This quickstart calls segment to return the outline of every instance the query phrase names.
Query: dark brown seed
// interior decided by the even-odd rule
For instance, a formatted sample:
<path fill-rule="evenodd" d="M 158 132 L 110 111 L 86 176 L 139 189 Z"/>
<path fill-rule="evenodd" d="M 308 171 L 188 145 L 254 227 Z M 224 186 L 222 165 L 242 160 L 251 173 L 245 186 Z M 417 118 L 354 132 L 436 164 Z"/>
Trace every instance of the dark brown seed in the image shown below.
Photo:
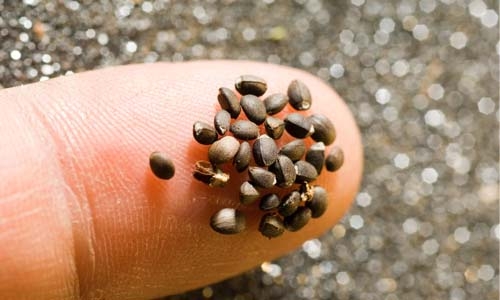
<path fill-rule="evenodd" d="M 259 77 L 252 75 L 243 75 L 238 77 L 235 83 L 235 88 L 241 95 L 245 95 L 249 94 L 257 96 L 261 96 L 266 92 L 267 88 L 267 84 L 265 80 Z"/>
<path fill-rule="evenodd" d="M 311 209 L 312 214 L 312 218 L 318 218 L 323 215 L 326 210 L 328 206 L 328 198 L 327 193 L 325 189 L 319 186 L 315 186 L 314 188 L 313 186 L 313 196 L 311 200 L 306 202 L 306 206 Z"/>
<path fill-rule="evenodd" d="M 234 137 L 230 136 L 226 136 L 221 139 L 215 142 L 209 147 L 208 154 L 209 159 L 212 164 L 216 165 L 225 163 L 231 161 L 235 156 L 238 151 L 239 147 L 239 142 Z"/>
<path fill-rule="evenodd" d="M 285 128 L 290 135 L 297 138 L 305 138 L 309 136 L 314 132 L 314 128 L 310 120 L 301 114 L 297 113 L 291 113 L 284 120 L 285 124 Z"/>
<path fill-rule="evenodd" d="M 239 147 L 238 151 L 234 158 L 233 163 L 235 167 L 238 172 L 242 172 L 247 169 L 251 159 L 251 148 L 249 143 L 247 142 L 242 142 Z"/>
<path fill-rule="evenodd" d="M 257 125 L 250 121 L 246 120 L 239 120 L 230 125 L 230 130 L 236 138 L 243 140 L 251 140 L 257 138 L 259 134 L 259 128 Z"/>
<path fill-rule="evenodd" d="M 222 87 L 219 89 L 218 100 L 218 101 L 221 107 L 225 110 L 229 112 L 231 116 L 231 118 L 236 119 L 239 115 L 241 111 L 241 107 L 237 96 L 233 91 L 227 88 Z"/>
<path fill-rule="evenodd" d="M 285 228 L 289 231 L 294 232 L 299 230 L 305 226 L 309 221 L 311 219 L 312 213 L 310 209 L 306 207 L 299 207 L 295 213 L 285 218 L 284 221 Z"/>
<path fill-rule="evenodd" d="M 311 164 L 305 161 L 300 160 L 302 161 L 297 161 L 295 164 L 296 178 L 296 183 L 309 182 L 313 181 L 317 178 L 318 174 L 314 166 Z"/>
<path fill-rule="evenodd" d="M 301 200 L 302 202 L 306 202 L 311 200 L 313 196 L 313 189 L 307 182 L 303 182 L 300 187 L 299 191 L 301 195 Z"/>
<path fill-rule="evenodd" d="M 280 205 L 280 201 L 279 197 L 275 194 L 268 194 L 263 197 L 262 198 L 259 205 L 259 208 L 264 211 L 267 211 L 275 209 Z"/>
<path fill-rule="evenodd" d="M 206 123 L 199 121 L 198 121 L 193 124 L 193 135 L 196 141 L 201 144 L 205 145 L 209 145 L 215 142 L 218 138 L 217 133 L 214 128 L 210 125 Z"/>
<path fill-rule="evenodd" d="M 298 80 L 293 80 L 290 84 L 287 92 L 291 106 L 297 110 L 306 110 L 310 108 L 312 103 L 311 95 L 309 90 L 307 86 L 302 82 Z"/>
<path fill-rule="evenodd" d="M 211 163 L 207 161 L 197 161 L 195 164 L 195 169 L 193 173 L 194 178 L 209 185 L 211 187 L 224 187 L 229 180 L 230 176 L 222 171 L 213 167 Z"/>
<path fill-rule="evenodd" d="M 253 153 L 254 159 L 257 165 L 262 166 L 269 166 L 275 162 L 278 156 L 278 148 L 274 140 L 269 137 L 270 136 L 265 135 L 261 135 L 253 144 Z"/>
<path fill-rule="evenodd" d="M 240 191 L 239 195 L 240 203 L 246 205 L 250 204 L 257 200 L 260 196 L 259 192 L 250 182 L 246 181 L 240 187 Z"/>
<path fill-rule="evenodd" d="M 340 147 L 336 146 L 334 146 L 331 150 L 325 161 L 325 165 L 327 170 L 331 172 L 333 172 L 337 170 L 343 165 L 344 159 L 344 155 L 343 151 Z"/>
<path fill-rule="evenodd" d="M 219 233 L 224 234 L 236 234 L 242 232 L 246 227 L 246 219 L 242 212 L 239 211 L 232 208 L 225 208 L 214 214 L 211 218 L 210 225 L 213 230 Z"/>
<path fill-rule="evenodd" d="M 322 142 L 326 145 L 329 145 L 333 143 L 336 137 L 336 131 L 334 126 L 330 119 L 323 115 L 319 114 L 314 114 L 308 117 L 313 125 L 315 131 L 311 136 L 314 140 L 318 142 Z"/>
<path fill-rule="evenodd" d="M 216 130 L 220 135 L 224 135 L 229 128 L 230 127 L 231 117 L 229 113 L 225 110 L 219 110 L 221 111 L 217 112 L 214 118 L 214 126 Z"/>
<path fill-rule="evenodd" d="M 279 236 L 283 234 L 284 230 L 285 230 L 283 222 L 280 217 L 277 216 L 272 214 L 267 214 L 263 216 L 259 225 L 259 230 L 262 234 L 263 235 L 268 238 L 274 238 Z"/>
<path fill-rule="evenodd" d="M 241 98 L 240 104 L 246 115 L 248 119 L 258 125 L 262 124 L 265 120 L 266 116 L 266 111 L 265 107 L 263 103 L 260 99 L 253 95 L 246 95 Z"/>
<path fill-rule="evenodd" d="M 305 158 L 305 160 L 314 166 L 319 176 L 323 168 L 325 157 L 325 146 L 323 142 L 319 142 L 312 145 L 311 146 L 307 152 Z"/>
<path fill-rule="evenodd" d="M 288 96 L 285 95 L 280 93 L 270 95 L 263 100 L 266 110 L 267 114 L 272 115 L 276 114 L 283 110 L 284 106 L 285 107 L 289 100 Z"/>
<path fill-rule="evenodd" d="M 249 171 L 249 177 L 251 181 L 254 185 L 255 186 L 262 188 L 270 188 L 274 186 L 276 182 L 276 178 L 274 174 L 262 168 L 258 167 L 250 167 L 248 173 Z"/>
<path fill-rule="evenodd" d="M 285 217 L 292 215 L 297 209 L 300 205 L 301 201 L 300 193 L 296 191 L 293 191 L 282 199 L 281 203 L 278 209 L 279 214 Z"/>
<path fill-rule="evenodd" d="M 268 169 L 275 174 L 278 186 L 284 188 L 292 186 L 295 181 L 296 177 L 296 173 L 294 164 L 292 160 L 288 157 L 284 155 L 279 155 L 275 162 Z"/>
<path fill-rule="evenodd" d="M 279 153 L 288 157 L 294 162 L 300 160 L 303 156 L 306 151 L 306 145 L 304 141 L 302 140 L 295 140 L 293 141 L 288 143 L 281 148 Z"/>
<path fill-rule="evenodd" d="M 279 139 L 282 135 L 284 131 L 285 127 L 284 121 L 280 119 L 269 116 L 266 119 L 264 124 L 267 135 L 274 139 Z"/>
<path fill-rule="evenodd" d="M 167 180 L 172 178 L 175 173 L 175 167 L 171 159 L 167 155 L 166 153 L 156 151 L 151 153 L 149 160 L 150 167 L 154 175 L 161 179 Z"/>

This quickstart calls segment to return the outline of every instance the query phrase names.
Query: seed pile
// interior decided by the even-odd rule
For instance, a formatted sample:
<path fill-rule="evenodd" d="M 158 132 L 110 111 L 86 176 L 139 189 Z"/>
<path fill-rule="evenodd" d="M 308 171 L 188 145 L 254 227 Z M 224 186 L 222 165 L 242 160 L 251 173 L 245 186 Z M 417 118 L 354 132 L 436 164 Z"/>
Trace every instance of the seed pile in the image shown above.
<path fill-rule="evenodd" d="M 193 124 L 193 137 L 199 144 L 208 145 L 208 161 L 199 161 L 195 163 L 194 178 L 213 187 L 223 187 L 230 181 L 230 175 L 222 169 L 223 165 L 231 163 L 236 172 L 248 172 L 248 180 L 241 184 L 239 192 L 239 204 L 248 205 L 258 202 L 260 210 L 264 212 L 258 229 L 265 237 L 272 238 L 280 236 L 286 230 L 293 232 L 301 229 L 313 218 L 319 218 L 326 211 L 328 204 L 327 192 L 323 187 L 311 185 L 325 167 L 327 171 L 334 172 L 342 166 L 344 158 L 342 149 L 334 145 L 326 156 L 326 148 L 334 142 L 336 135 L 334 124 L 325 116 L 320 114 L 305 115 L 298 112 L 290 113 L 282 119 L 276 117 L 288 104 L 297 111 L 306 111 L 312 106 L 311 90 L 302 82 L 296 79 L 290 83 L 286 94 L 276 93 L 262 99 L 258 98 L 266 92 L 267 84 L 264 79 L 251 75 L 242 75 L 236 80 L 235 88 L 240 97 L 229 88 L 221 87 L 217 98 L 222 109 L 215 114 L 213 125 L 198 121 Z M 241 211 L 233 208 L 224 208 L 213 215 L 210 222 L 212 229 L 222 234 L 236 234 L 246 229 L 245 216 Z M 285 131 L 296 139 L 279 148 L 277 142 L 283 135 Z M 303 139 L 311 137 L 315 142 L 308 149 Z M 284 196 L 280 197 L 275 187 L 282 189 Z M 238 119 L 242 114 L 242 110 L 246 118 Z"/>

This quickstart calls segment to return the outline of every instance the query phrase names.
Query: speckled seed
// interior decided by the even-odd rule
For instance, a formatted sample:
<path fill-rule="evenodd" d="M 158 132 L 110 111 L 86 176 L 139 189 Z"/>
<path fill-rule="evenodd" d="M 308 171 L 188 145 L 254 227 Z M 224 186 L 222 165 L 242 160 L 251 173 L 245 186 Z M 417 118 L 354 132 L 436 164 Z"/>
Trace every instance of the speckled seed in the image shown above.
<path fill-rule="evenodd" d="M 334 126 L 330 119 L 323 115 L 319 114 L 314 114 L 308 117 L 313 125 L 315 131 L 311 136 L 313 140 L 324 143 L 325 145 L 329 145 L 333 143 L 336 137 L 336 131 Z"/>
<path fill-rule="evenodd" d="M 250 140 L 255 139 L 258 137 L 259 133 L 259 129 L 257 125 L 250 121 L 246 120 L 239 120 L 230 125 L 230 130 L 232 134 L 237 138 L 241 140 Z"/>
<path fill-rule="evenodd" d="M 262 124 L 265 120 L 266 116 L 266 111 L 265 107 L 263 103 L 260 99 L 253 95 L 246 95 L 241 98 L 240 104 L 246 115 L 248 119 L 258 125 Z"/>
<path fill-rule="evenodd" d="M 296 177 L 296 173 L 294 164 L 292 160 L 288 157 L 284 155 L 279 155 L 275 162 L 270 166 L 269 165 L 269 170 L 275 174 L 278 186 L 284 188 L 292 186 L 295 181 Z"/>
<path fill-rule="evenodd" d="M 264 99 L 263 101 L 268 115 L 273 115 L 278 113 L 281 112 L 288 102 L 289 100 L 288 96 L 285 95 L 280 93 L 276 93 L 269 96 Z"/>
<path fill-rule="evenodd" d="M 238 172 L 242 172 L 247 169 L 251 159 L 251 147 L 249 143 L 247 142 L 242 142 L 239 147 L 238 151 L 234 158 L 233 163 L 235 167 Z"/>
<path fill-rule="evenodd" d="M 193 173 L 194 178 L 209 185 L 211 187 L 224 187 L 230 178 L 229 174 L 225 173 L 221 170 L 213 167 L 211 163 L 207 161 L 197 161 L 195 164 L 195 169 Z"/>
<path fill-rule="evenodd" d="M 251 167 L 248 169 L 250 181 L 254 184 L 254 186 L 262 188 L 269 188 L 273 187 L 276 183 L 276 178 L 274 174 L 262 168 L 258 167 Z"/>
<path fill-rule="evenodd" d="M 303 156 L 306 151 L 306 145 L 304 141 L 302 140 L 295 140 L 286 144 L 281 148 L 279 153 L 288 157 L 294 162 L 300 160 Z"/>
<path fill-rule="evenodd" d="M 218 138 L 217 133 L 214 128 L 210 125 L 206 123 L 199 121 L 198 121 L 193 124 L 193 135 L 196 141 L 201 144 L 205 145 L 209 145 L 215 142 Z"/>
<path fill-rule="evenodd" d="M 309 149 L 306 154 L 305 160 L 314 166 L 319 176 L 323 168 L 325 159 L 325 146 L 323 142 L 319 142 L 314 144 L 309 148 Z"/>
<path fill-rule="evenodd" d="M 334 146 L 331 150 L 325 161 L 325 166 L 328 171 L 333 172 L 337 170 L 343 165 L 344 159 L 344 155 L 343 151 L 340 147 L 336 146 Z"/>
<path fill-rule="evenodd" d="M 312 103 L 311 95 L 309 90 L 307 86 L 302 82 L 298 80 L 293 80 L 290 84 L 287 92 L 291 106 L 297 110 L 306 110 L 310 108 Z"/>
<path fill-rule="evenodd" d="M 225 208 L 214 214 L 211 218 L 210 225 L 213 230 L 219 233 L 224 234 L 236 234 L 242 232 L 246 227 L 246 219 L 242 212 L 239 211 L 232 208 Z"/>
<path fill-rule="evenodd" d="M 259 192 L 250 182 L 246 181 L 240 186 L 240 190 L 239 195 L 240 203 L 246 205 L 250 204 L 257 200 L 260 196 Z"/>
<path fill-rule="evenodd" d="M 294 232 L 299 230 L 305 226 L 309 221 L 311 219 L 312 213 L 310 209 L 306 207 L 299 207 L 295 213 L 287 217 L 285 217 L 284 222 L 285 228 L 289 231 Z"/>
<path fill-rule="evenodd" d="M 259 230 L 262 234 L 263 235 L 268 238 L 274 238 L 279 236 L 282 235 L 285 229 L 283 222 L 281 218 L 275 215 L 271 214 L 265 214 L 262 218 L 260 223 L 259 226 Z"/>
<path fill-rule="evenodd" d="M 299 207 L 301 200 L 300 194 L 298 191 L 294 191 L 283 197 L 283 198 L 280 205 L 278 209 L 279 214 L 285 217 L 292 215 L 297 209 Z"/>
<path fill-rule="evenodd" d="M 297 161 L 295 164 L 296 178 L 296 183 L 309 182 L 313 181 L 317 178 L 318 174 L 314 166 L 311 164 L 305 161 L 300 160 L 302 161 Z"/>
<path fill-rule="evenodd" d="M 280 204 L 280 198 L 275 194 L 268 194 L 264 196 L 263 196 L 260 202 L 259 207 L 261 210 L 266 211 L 273 210 L 277 208 Z"/>
<path fill-rule="evenodd" d="M 241 107 L 237 96 L 233 91 L 227 88 L 222 87 L 219 89 L 218 100 L 218 101 L 221 107 L 225 110 L 229 112 L 231 116 L 231 118 L 236 119 L 239 115 L 241 111 Z"/>
<path fill-rule="evenodd" d="M 306 206 L 311 209 L 312 214 L 312 218 L 318 218 L 323 215 L 326 210 L 328 206 L 328 198 L 327 193 L 325 189 L 319 186 L 315 186 L 314 188 L 313 186 L 313 196 L 311 200 L 306 202 Z"/>
<path fill-rule="evenodd" d="M 299 138 L 305 138 L 309 136 L 314 132 L 314 128 L 310 120 L 301 114 L 297 113 L 291 113 L 284 120 L 285 124 L 285 128 L 288 133 L 294 137 Z"/>
<path fill-rule="evenodd" d="M 216 130 L 220 135 L 224 135 L 229 128 L 230 127 L 231 117 L 229 113 L 225 110 L 219 110 L 221 111 L 217 112 L 214 118 L 214 126 Z"/>
<path fill-rule="evenodd" d="M 208 156 L 211 163 L 215 165 L 222 164 L 231 161 L 235 156 L 238 151 L 240 145 L 238 141 L 234 137 L 230 136 L 226 136 L 212 144 L 209 148 L 208 152 Z"/>
<path fill-rule="evenodd" d="M 279 150 L 274 140 L 269 137 L 270 136 L 265 135 L 261 135 L 253 144 L 253 153 L 254 159 L 257 165 L 262 166 L 268 166 L 274 163 L 277 159 Z"/>
<path fill-rule="evenodd" d="M 265 80 L 259 77 L 252 75 L 243 75 L 238 77 L 235 83 L 235 88 L 241 95 L 245 95 L 249 94 L 257 96 L 261 96 L 266 92 L 267 88 L 267 84 Z"/>
<path fill-rule="evenodd" d="M 284 121 L 280 119 L 269 116 L 266 119 L 264 124 L 267 135 L 274 139 L 279 139 L 282 135 L 284 131 L 285 127 Z"/>
<path fill-rule="evenodd" d="M 155 151 L 150 154 L 149 161 L 150 167 L 154 175 L 161 179 L 167 180 L 172 178 L 175 173 L 175 167 L 172 160 L 168 156 L 166 153 Z"/>

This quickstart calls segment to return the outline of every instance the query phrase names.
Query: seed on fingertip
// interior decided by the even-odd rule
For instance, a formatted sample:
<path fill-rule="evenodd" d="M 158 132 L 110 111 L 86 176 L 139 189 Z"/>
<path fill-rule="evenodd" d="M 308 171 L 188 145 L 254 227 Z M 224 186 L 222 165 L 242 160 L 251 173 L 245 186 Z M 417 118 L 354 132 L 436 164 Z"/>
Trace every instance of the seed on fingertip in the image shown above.
<path fill-rule="evenodd" d="M 311 146 L 307 152 L 305 158 L 305 160 L 314 166 L 319 176 L 323 168 L 325 157 L 325 146 L 323 142 L 319 142 L 312 145 Z"/>
<path fill-rule="evenodd" d="M 238 77 L 235 83 L 235 88 L 241 95 L 245 95 L 249 94 L 257 96 L 261 96 L 266 92 L 267 88 L 267 84 L 265 80 L 259 77 L 252 75 L 243 75 Z"/>
<path fill-rule="evenodd" d="M 313 181 L 317 178 L 318 174 L 314 166 L 311 164 L 305 161 L 300 160 L 295 163 L 296 177 L 295 183 L 309 182 Z"/>
<path fill-rule="evenodd" d="M 217 165 L 232 161 L 238 151 L 240 145 L 238 141 L 234 137 L 230 136 L 226 136 L 221 139 L 215 142 L 209 147 L 208 151 L 208 155 L 209 159 L 212 164 Z"/>
<path fill-rule="evenodd" d="M 280 204 L 280 199 L 278 196 L 278 195 L 272 193 L 264 196 L 262 198 L 259 205 L 259 208 L 264 211 L 267 211 L 276 209 Z"/>
<path fill-rule="evenodd" d="M 300 139 L 289 142 L 289 143 L 286 144 L 281 148 L 279 153 L 288 157 L 294 162 L 300 160 L 303 156 L 306 151 L 306 145 L 304 141 Z"/>
<path fill-rule="evenodd" d="M 289 231 L 294 232 L 299 230 L 305 226 L 308 223 L 312 216 L 312 213 L 310 209 L 306 207 L 302 206 L 297 209 L 296 212 L 289 216 L 285 217 L 284 222 L 285 228 Z"/>
<path fill-rule="evenodd" d="M 217 112 L 214 118 L 214 126 L 216 130 L 220 135 L 224 135 L 229 128 L 230 126 L 231 118 L 230 113 L 225 110 L 219 110 L 221 111 Z"/>
<path fill-rule="evenodd" d="M 311 209 L 312 214 L 312 218 L 318 218 L 323 215 L 326 210 L 328 206 L 328 196 L 326 190 L 322 187 L 318 186 L 314 186 L 311 200 L 306 202 L 306 206 Z"/>
<path fill-rule="evenodd" d="M 326 157 L 325 164 L 326 169 L 331 172 L 337 171 L 343 164 L 344 160 L 344 155 L 343 151 L 340 147 L 336 146 L 334 146 L 331 150 L 328 156 Z"/>
<path fill-rule="evenodd" d="M 227 88 L 223 87 L 219 88 L 218 101 L 221 107 L 225 110 L 229 112 L 231 116 L 231 118 L 236 119 L 239 115 L 241 111 L 241 107 L 237 96 L 233 91 Z"/>
<path fill-rule="evenodd" d="M 301 198 L 300 193 L 296 191 L 292 191 L 292 192 L 288 194 L 284 197 L 283 198 L 278 209 L 279 214 L 285 217 L 292 215 L 295 212 L 299 206 L 301 202 Z"/>
<path fill-rule="evenodd" d="M 257 200 L 260 196 L 259 192 L 250 182 L 246 181 L 240 186 L 240 191 L 239 195 L 240 203 L 246 205 L 250 204 Z"/>
<path fill-rule="evenodd" d="M 207 161 L 197 161 L 195 164 L 195 169 L 193 173 L 194 178 L 209 185 L 211 187 L 223 187 L 226 185 L 230 178 L 229 174 L 225 173 L 221 170 L 213 167 L 211 163 Z"/>
<path fill-rule="evenodd" d="M 311 135 L 312 139 L 318 142 L 322 142 L 326 145 L 329 145 L 333 143 L 336 137 L 336 131 L 334 126 L 330 119 L 323 115 L 319 114 L 312 114 L 309 118 L 315 130 L 313 134 Z"/>
<path fill-rule="evenodd" d="M 276 140 L 280 138 L 284 132 L 285 126 L 284 121 L 280 119 L 269 116 L 266 119 L 264 124 L 267 135 Z"/>
<path fill-rule="evenodd" d="M 218 136 L 217 133 L 214 128 L 210 125 L 206 123 L 199 121 L 198 121 L 193 124 L 193 135 L 196 141 L 201 144 L 205 145 L 209 145 L 213 143 L 217 140 Z"/>
<path fill-rule="evenodd" d="M 280 187 L 284 188 L 292 186 L 295 182 L 296 176 L 295 166 L 292 160 L 288 157 L 284 155 L 279 155 L 275 162 L 269 167 L 269 171 L 273 172 L 276 176 L 277 184 Z"/>
<path fill-rule="evenodd" d="M 262 166 L 268 166 L 274 163 L 278 156 L 278 147 L 273 139 L 266 135 L 262 135 L 253 143 L 253 153 L 254 159 L 257 165 Z"/>
<path fill-rule="evenodd" d="M 235 137 L 241 140 L 252 140 L 257 138 L 259 134 L 259 127 L 254 123 L 250 121 L 246 120 L 239 120 L 230 125 L 230 130 L 232 134 L 233 132 L 234 137 Z"/>
<path fill-rule="evenodd" d="M 210 225 L 214 231 L 223 234 L 236 234 L 241 232 L 245 230 L 246 226 L 246 219 L 242 212 L 239 211 L 232 208 L 225 208 L 215 213 L 211 218 Z"/>
<path fill-rule="evenodd" d="M 284 94 L 278 93 L 269 96 L 264 99 L 263 101 L 268 115 L 273 115 L 278 113 L 281 112 L 288 102 L 289 100 L 288 96 Z"/>
<path fill-rule="evenodd" d="M 238 151 L 235 156 L 233 160 L 233 163 L 235 167 L 238 172 L 242 172 L 247 169 L 248 166 L 250 162 L 252 153 L 251 152 L 251 147 L 249 143 L 245 141 L 240 144 Z"/>
<path fill-rule="evenodd" d="M 262 168 L 258 167 L 249 167 L 248 171 L 250 180 L 256 187 L 265 188 L 269 188 L 273 187 L 276 183 L 276 178 L 274 174 Z"/>
<path fill-rule="evenodd" d="M 174 176 L 175 172 L 175 167 L 172 160 L 168 157 L 167 153 L 156 151 L 150 154 L 149 161 L 150 167 L 154 175 L 159 178 L 166 180 L 170 179 Z"/>
<path fill-rule="evenodd" d="M 265 120 L 266 116 L 266 110 L 264 105 L 262 101 L 257 97 L 253 95 L 245 95 L 240 99 L 240 104 L 248 119 L 258 125 L 262 124 Z"/>
<path fill-rule="evenodd" d="M 310 120 L 301 114 L 297 113 L 291 113 L 284 120 L 285 124 L 285 128 L 288 133 L 294 137 L 302 139 L 307 137 L 314 133 L 314 128 Z"/>
<path fill-rule="evenodd" d="M 298 80 L 293 80 L 290 84 L 287 92 L 291 106 L 297 110 L 306 110 L 310 108 L 312 101 L 310 92 L 307 86 L 302 82 Z"/>
<path fill-rule="evenodd" d="M 280 217 L 277 216 L 273 214 L 265 214 L 261 219 L 259 226 L 259 230 L 262 234 L 263 235 L 268 238 L 274 238 L 279 236 L 282 235 L 285 229 L 283 222 Z"/>

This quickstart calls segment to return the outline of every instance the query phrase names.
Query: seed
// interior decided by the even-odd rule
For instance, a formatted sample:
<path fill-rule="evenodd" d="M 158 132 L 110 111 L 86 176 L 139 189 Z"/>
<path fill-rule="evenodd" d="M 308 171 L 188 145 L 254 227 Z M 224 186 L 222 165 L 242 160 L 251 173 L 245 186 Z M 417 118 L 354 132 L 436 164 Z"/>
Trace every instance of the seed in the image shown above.
<path fill-rule="evenodd" d="M 311 200 L 306 202 L 306 206 L 311 210 L 312 214 L 312 218 L 318 218 L 323 215 L 326 210 L 328 206 L 328 198 L 327 193 L 325 189 L 319 186 L 315 186 L 313 189 L 313 196 Z"/>
<path fill-rule="evenodd" d="M 260 99 L 253 95 L 246 95 L 241 98 L 240 104 L 242 108 L 249 120 L 253 122 L 258 125 L 262 124 L 265 120 L 266 116 L 266 111 L 265 107 L 263 103 Z"/>
<path fill-rule="evenodd" d="M 171 159 L 167 155 L 166 153 L 155 151 L 150 154 L 149 161 L 150 167 L 154 175 L 161 179 L 167 180 L 172 178 L 175 173 L 175 167 Z"/>
<path fill-rule="evenodd" d="M 299 207 L 295 213 L 287 217 L 285 217 L 284 222 L 285 228 L 289 231 L 294 232 L 299 230 L 305 226 L 309 221 L 311 219 L 312 213 L 310 209 L 306 207 Z"/>
<path fill-rule="evenodd" d="M 236 234 L 242 232 L 246 227 L 246 219 L 242 212 L 239 211 L 232 208 L 225 208 L 215 213 L 211 218 L 210 225 L 214 231 L 223 234 Z"/>
<path fill-rule="evenodd" d="M 197 161 L 195 164 L 195 170 L 193 173 L 194 178 L 209 185 L 211 187 L 224 187 L 229 180 L 230 176 L 219 169 L 214 168 L 210 162 L 206 161 Z"/>
<path fill-rule="evenodd" d="M 238 151 L 239 147 L 239 142 L 234 137 L 230 136 L 226 136 L 212 144 L 209 148 L 208 152 L 208 156 L 211 163 L 215 165 L 222 164 L 231 161 L 235 156 Z"/>
<path fill-rule="evenodd" d="M 313 181 L 317 178 L 318 174 L 314 166 L 311 164 L 305 161 L 300 160 L 295 163 L 296 177 L 295 183 L 300 183 L 306 181 L 304 182 L 309 182 Z"/>
<path fill-rule="evenodd" d="M 333 143 L 336 137 L 336 131 L 334 126 L 330 119 L 323 115 L 319 114 L 312 114 L 309 118 L 315 130 L 311 136 L 315 141 L 322 142 L 326 145 L 329 145 Z"/>
<path fill-rule="evenodd" d="M 301 201 L 304 202 L 310 201 L 312 198 L 314 193 L 314 189 L 307 183 L 309 182 L 303 182 L 300 187 L 299 191 L 301 195 Z"/>
<path fill-rule="evenodd" d="M 249 94 L 257 96 L 261 96 L 266 92 L 267 88 L 267 84 L 265 80 L 259 77 L 252 75 L 243 75 L 238 77 L 235 84 L 236 89 L 241 95 L 245 95 Z"/>
<path fill-rule="evenodd" d="M 280 93 L 270 95 L 263 100 L 266 110 L 267 114 L 272 115 L 276 114 L 283 110 L 284 106 L 285 107 L 289 100 L 288 96 L 285 95 Z"/>
<path fill-rule="evenodd" d="M 305 160 L 314 166 L 319 176 L 323 168 L 325 157 L 325 146 L 323 142 L 319 142 L 312 145 L 311 146 L 307 152 L 305 158 Z"/>
<path fill-rule="evenodd" d="M 343 151 L 340 147 L 336 146 L 334 146 L 331 150 L 325 161 L 325 165 L 327 170 L 331 172 L 333 172 L 337 170 L 343 165 L 344 159 L 344 155 Z"/>
<path fill-rule="evenodd" d="M 215 115 L 214 120 L 214 126 L 216 130 L 220 135 L 224 135 L 227 130 L 228 130 L 230 126 L 231 118 L 230 113 L 225 110 L 221 110 Z"/>
<path fill-rule="evenodd" d="M 241 107 L 237 96 L 233 91 L 227 88 L 223 87 L 219 88 L 218 101 L 221 107 L 225 110 L 229 112 L 231 116 L 231 118 L 236 119 L 239 115 L 241 111 Z"/>
<path fill-rule="evenodd" d="M 279 214 L 285 217 L 292 215 L 295 212 L 299 206 L 301 201 L 300 193 L 297 191 L 292 191 L 292 192 L 285 196 L 282 200 L 280 205 L 278 209 Z"/>
<path fill-rule="evenodd" d="M 251 159 L 251 148 L 249 143 L 247 142 L 242 142 L 239 147 L 238 151 L 234 158 L 233 163 L 235 167 L 238 172 L 242 172 L 247 169 Z"/>
<path fill-rule="evenodd" d="M 257 165 L 262 166 L 268 166 L 274 163 L 278 156 L 278 148 L 274 140 L 269 137 L 270 136 L 265 135 L 261 135 L 253 144 L 253 153 L 254 159 Z"/>
<path fill-rule="evenodd" d="M 290 135 L 297 138 L 305 138 L 314 133 L 314 128 L 310 120 L 302 115 L 298 113 L 291 113 L 284 120 L 285 124 L 285 128 Z"/>
<path fill-rule="evenodd" d="M 268 194 L 263 197 L 262 198 L 259 205 L 259 208 L 264 211 L 267 211 L 275 209 L 280 205 L 280 200 L 277 194 Z"/>
<path fill-rule="evenodd" d="M 295 140 L 293 141 L 288 143 L 282 147 L 279 153 L 288 157 L 294 162 L 300 160 L 306 151 L 306 146 L 304 141 L 302 140 Z"/>
<path fill-rule="evenodd" d="M 209 145 L 215 142 L 218 138 L 217 133 L 214 128 L 210 125 L 206 123 L 199 121 L 198 121 L 193 124 L 193 135 L 196 141 L 201 144 L 205 145 Z"/>
<path fill-rule="evenodd" d="M 297 110 L 306 110 L 310 108 L 312 101 L 310 92 L 307 86 L 302 82 L 298 80 L 293 80 L 290 84 L 287 92 L 291 106 Z"/>
<path fill-rule="evenodd" d="M 279 139 L 282 135 L 284 131 L 285 127 L 284 121 L 280 119 L 269 116 L 266 119 L 264 124 L 267 135 L 274 139 Z"/>
<path fill-rule="evenodd" d="M 260 196 L 259 192 L 250 182 L 246 181 L 240 187 L 240 193 L 239 195 L 240 199 L 240 203 L 246 205 L 250 204 L 257 200 Z"/>
<path fill-rule="evenodd" d="M 269 188 L 273 187 L 276 182 L 276 178 L 274 174 L 262 168 L 258 167 L 251 167 L 248 169 L 250 179 L 253 184 L 258 187 L 263 188 Z"/>
<path fill-rule="evenodd" d="M 259 134 L 259 128 L 257 125 L 250 121 L 246 120 L 239 120 L 235 122 L 230 126 L 230 131 L 232 132 L 235 137 L 241 140 L 251 140 L 257 138 Z"/>
<path fill-rule="evenodd" d="M 296 177 L 296 173 L 294 164 L 292 160 L 288 157 L 284 155 L 279 155 L 275 162 L 268 169 L 275 174 L 278 186 L 284 188 L 292 186 L 295 181 Z"/>
<path fill-rule="evenodd" d="M 278 216 L 271 214 L 267 214 L 263 216 L 259 225 L 259 231 L 266 237 L 270 238 L 274 238 L 279 236 L 283 234 L 284 230 L 285 230 L 283 222 Z"/>

